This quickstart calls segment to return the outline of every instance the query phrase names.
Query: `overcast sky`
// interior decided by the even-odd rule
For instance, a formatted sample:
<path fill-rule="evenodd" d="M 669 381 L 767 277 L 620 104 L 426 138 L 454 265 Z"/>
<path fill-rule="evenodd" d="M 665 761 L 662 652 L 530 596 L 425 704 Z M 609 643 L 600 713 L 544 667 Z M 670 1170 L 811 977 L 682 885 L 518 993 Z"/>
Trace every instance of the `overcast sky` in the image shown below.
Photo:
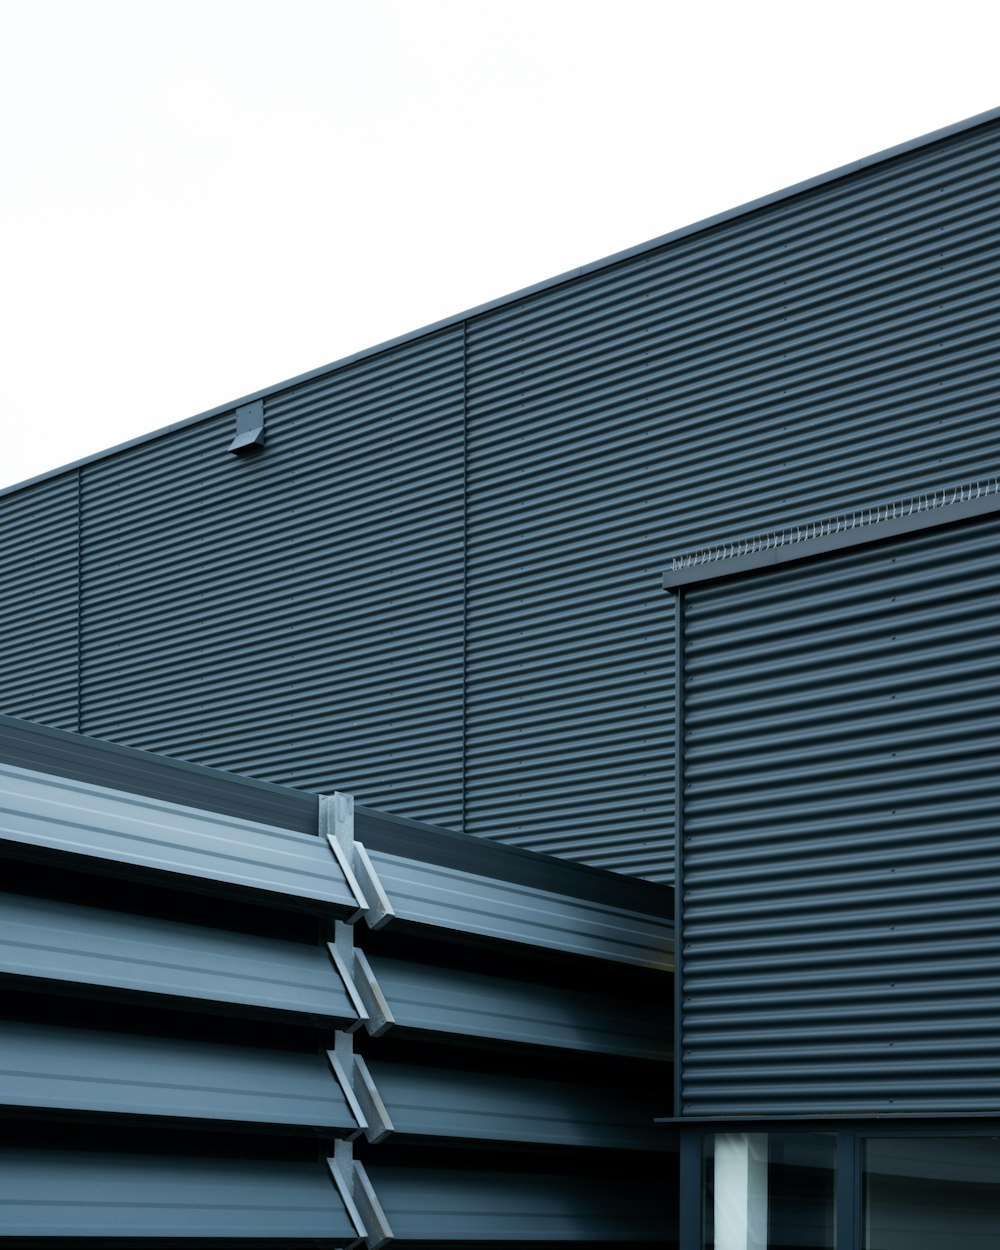
<path fill-rule="evenodd" d="M 0 486 L 16 482 L 587 262 L 995 106 L 1000 7 L 977 3 L 877 0 L 819 3 L 544 0 L 197 0 L 0 0 Z"/>

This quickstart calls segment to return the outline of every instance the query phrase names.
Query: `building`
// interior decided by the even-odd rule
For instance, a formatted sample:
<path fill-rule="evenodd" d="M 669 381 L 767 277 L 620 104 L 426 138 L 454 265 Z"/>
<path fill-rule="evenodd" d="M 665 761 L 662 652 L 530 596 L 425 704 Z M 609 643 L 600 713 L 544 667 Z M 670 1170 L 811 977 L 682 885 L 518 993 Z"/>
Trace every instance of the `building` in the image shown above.
<path fill-rule="evenodd" d="M 677 888 L 676 1099 L 661 1131 L 680 1134 L 680 1246 L 836 1246 L 838 1250 L 994 1245 L 1000 1228 L 1000 964 L 993 948 L 1000 875 L 995 549 L 1000 428 L 997 417 L 1000 112 L 984 115 L 60 470 L 0 495 L 0 583 L 7 588 L 0 711 L 44 725 L 310 792 L 350 791 L 367 807 Z"/>
<path fill-rule="evenodd" d="M 354 806 L 347 795 L 320 797 L 0 717 L 0 973 L 5 991 L 0 1014 L 0 1239 L 18 1245 L 406 1247 L 433 1244 L 655 1244 L 676 1234 L 677 1136 L 655 1126 L 652 1113 L 670 1087 L 670 890 Z"/>

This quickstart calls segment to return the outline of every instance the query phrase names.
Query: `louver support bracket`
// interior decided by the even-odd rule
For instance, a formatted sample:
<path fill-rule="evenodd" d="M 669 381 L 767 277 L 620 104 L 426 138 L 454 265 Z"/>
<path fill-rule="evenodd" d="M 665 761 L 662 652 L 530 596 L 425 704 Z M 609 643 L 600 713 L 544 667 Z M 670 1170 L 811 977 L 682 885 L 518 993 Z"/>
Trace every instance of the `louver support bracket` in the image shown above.
<path fill-rule="evenodd" d="M 379 1250 L 394 1240 L 393 1232 L 373 1186 L 362 1163 L 354 1161 L 354 1200 L 361 1211 L 368 1229 L 366 1240 L 366 1250 Z"/>
<path fill-rule="evenodd" d="M 371 1073 L 363 1058 L 359 1055 L 354 1056 L 354 1088 L 352 1095 L 360 1113 L 366 1121 L 364 1129 L 366 1139 L 374 1145 L 383 1140 L 395 1131 L 395 1127 Z"/>
<path fill-rule="evenodd" d="M 85 768 L 90 753 L 107 748 L 73 739 L 75 764 L 65 773 L 23 751 L 0 765 L 0 865 L 9 865 L 0 897 L 0 979 L 13 988 L 11 1018 L 0 1022 L 0 1049 L 11 1060 L 0 1084 L 0 1110 L 26 1123 L 4 1191 L 19 1234 L 48 1238 L 144 1236 L 154 1224 L 170 1235 L 287 1244 L 304 1239 L 353 1250 L 419 1243 L 521 1241 L 541 1242 L 649 1240 L 650 1219 L 594 1205 L 594 1178 L 609 1169 L 622 1179 L 643 1154 L 645 1178 L 662 1172 L 663 1148 L 653 1133 L 648 1084 L 669 1073 L 662 976 L 672 950 L 668 896 L 644 909 L 615 881 L 580 882 L 579 869 L 494 849 L 483 859 L 474 840 L 360 811 L 347 793 L 318 796 L 307 828 L 259 822 L 243 798 L 230 810 L 236 778 L 198 773 L 196 790 L 177 784 L 174 764 L 117 751 L 114 776 Z M 80 999 L 108 1003 L 99 1027 L 80 1027 Z M 517 1155 L 526 1145 L 538 1154 L 539 1174 L 524 1171 Z M 625 962 L 634 994 L 611 985 Z M 65 1122 L 65 1137 L 51 1141 L 43 1121 Z M 481 1151 L 471 1175 L 468 1149 Z"/>

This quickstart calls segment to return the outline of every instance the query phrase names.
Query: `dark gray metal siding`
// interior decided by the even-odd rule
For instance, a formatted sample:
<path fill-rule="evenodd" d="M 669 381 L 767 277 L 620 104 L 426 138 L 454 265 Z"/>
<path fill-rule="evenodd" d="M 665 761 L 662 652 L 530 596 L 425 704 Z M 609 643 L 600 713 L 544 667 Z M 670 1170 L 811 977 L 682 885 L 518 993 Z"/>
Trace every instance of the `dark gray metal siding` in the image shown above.
<path fill-rule="evenodd" d="M 93 1113 L 316 1128 L 335 1134 L 358 1127 L 341 1087 L 331 1078 L 330 1064 L 324 1055 L 166 1037 L 152 1037 L 4 1019 L 0 1024 L 0 1045 L 4 1058 L 0 1076 L 0 1106 L 17 1111 L 43 1109 Z"/>
<path fill-rule="evenodd" d="M 522 968 L 516 979 L 372 954 L 369 962 L 398 1026 L 411 1032 L 480 1038 L 504 1045 L 538 1046 L 662 1062 L 671 1059 L 666 983 L 656 987 L 664 995 L 660 1001 L 621 1001 L 601 992 L 599 977 L 593 978 L 598 988 L 593 991 L 567 988 L 531 980 L 531 970 Z"/>
<path fill-rule="evenodd" d="M 1000 521 L 991 517 L 685 593 L 685 691 L 682 1087 L 686 1114 L 1000 1111 L 998 900 L 1000 889 L 1000 586 L 995 575 Z"/>
<path fill-rule="evenodd" d="M 174 874 L 200 887 L 209 881 L 222 889 L 274 896 L 282 903 L 306 901 L 318 910 L 323 907 L 342 918 L 356 912 L 357 903 L 328 844 L 312 836 L 245 819 L 234 819 L 194 808 L 0 763 L 0 849 L 37 855 L 51 852 L 70 861 L 79 857 L 106 870 L 130 869 L 155 881 Z"/>
<path fill-rule="evenodd" d="M 210 1003 L 253 1014 L 263 1010 L 330 1023 L 355 1024 L 359 1016 L 323 947 L 164 919 L 3 892 L 0 896 L 0 975 L 57 989 L 86 992 L 94 987 L 130 998 L 136 994 L 183 1005 Z"/>
<path fill-rule="evenodd" d="M 1000 123 L 996 119 L 584 274 L 266 396 L 268 446 L 242 462 L 226 454 L 233 417 L 216 416 L 83 466 L 82 729 L 105 737 L 307 788 L 350 790 L 366 802 L 482 835 L 661 880 L 671 877 L 673 708 L 672 622 L 659 591 L 659 574 L 672 552 L 974 478 L 1000 461 L 1000 428 L 995 418 L 1000 237 Z M 53 493 L 73 494 L 61 479 L 4 498 L 0 514 L 23 509 L 34 542 Z M 72 669 L 55 667 L 48 678 L 59 716 L 73 706 Z M 31 654 L 18 642 L 3 678 L 21 692 Z M 68 666 L 63 606 L 49 644 Z"/>
<path fill-rule="evenodd" d="M 469 328 L 469 650 L 467 827 L 472 831 L 659 878 L 669 875 L 672 808 L 672 618 L 659 591 L 659 573 L 673 552 L 976 476 L 1000 462 L 1000 427 L 995 416 L 1000 258 L 1000 144 L 992 124 L 521 300 L 472 321 Z"/>
<path fill-rule="evenodd" d="M 670 1146 L 653 1124 L 669 1080 L 669 959 L 673 927 L 660 921 L 671 892 L 543 857 L 525 874 L 526 853 L 365 810 L 363 822 L 376 843 L 407 827 L 429 863 L 375 848 L 370 858 L 356 838 L 348 795 L 319 800 L 314 836 L 177 803 L 185 777 L 219 806 L 243 811 L 246 789 L 237 777 L 26 726 L 7 718 L 0 753 L 25 762 L 69 763 L 74 778 L 0 762 L 7 837 L 0 839 L 0 977 L 5 998 L 0 1030 L 0 1098 L 15 1183 L 0 1184 L 0 1237 L 167 1236 L 294 1239 L 313 1235 L 329 1245 L 376 1233 L 381 1198 L 396 1239 L 475 1240 L 659 1242 L 673 1210 Z M 327 868 L 338 882 L 356 872 L 362 881 L 346 925 L 339 896 L 329 899 Z M 87 758 L 104 778 L 154 791 L 143 795 L 85 780 Z M 635 948 L 627 957 L 606 932 L 613 916 Z M 279 812 L 279 787 L 249 786 Z M 466 1144 L 477 1146 L 475 1175 L 467 1169 Z"/>
<path fill-rule="evenodd" d="M 0 506 L 0 713 L 28 718 L 65 729 L 77 728 L 79 634 L 78 495 L 77 473 L 72 472 L 6 498 Z"/>
<path fill-rule="evenodd" d="M 375 805 L 450 826 L 461 825 L 462 755 L 462 333 L 459 327 L 268 399 L 266 449 L 246 459 L 227 455 L 233 417 L 217 417 L 84 469 L 84 682 L 82 730 L 89 734 L 313 790 L 346 790 Z"/>
<path fill-rule="evenodd" d="M 638 1083 L 631 1087 L 622 1082 L 601 1086 L 510 1074 L 489 1074 L 374 1060 L 368 1066 L 397 1133 L 433 1138 L 635 1150 L 664 1151 L 668 1145 L 667 1134 L 652 1121 L 650 1091 Z"/>
<path fill-rule="evenodd" d="M 371 1177 L 397 1239 L 432 1244 L 455 1242 L 610 1243 L 647 1242 L 661 1245 L 671 1234 L 672 1215 L 664 1190 L 607 1177 L 551 1176 L 530 1173 L 469 1171 L 445 1175 L 418 1167 L 395 1167 L 378 1164 L 371 1167 Z"/>
<path fill-rule="evenodd" d="M 673 943 L 672 917 L 639 914 L 629 908 L 577 897 L 377 851 L 372 851 L 371 859 L 397 918 L 435 930 L 499 939 L 535 947 L 662 970 L 672 969 Z"/>
<path fill-rule="evenodd" d="M 185 1158 L 132 1152 L 112 1153 L 17 1149 L 0 1151 L 0 1228 L 3 1236 L 24 1238 L 61 1237 L 71 1246 L 79 1238 L 198 1238 L 199 1242 L 225 1238 L 264 1239 L 283 1246 L 296 1237 L 322 1239 L 320 1244 L 340 1246 L 355 1242 L 356 1235 L 331 1180 L 316 1165 L 247 1159 Z"/>

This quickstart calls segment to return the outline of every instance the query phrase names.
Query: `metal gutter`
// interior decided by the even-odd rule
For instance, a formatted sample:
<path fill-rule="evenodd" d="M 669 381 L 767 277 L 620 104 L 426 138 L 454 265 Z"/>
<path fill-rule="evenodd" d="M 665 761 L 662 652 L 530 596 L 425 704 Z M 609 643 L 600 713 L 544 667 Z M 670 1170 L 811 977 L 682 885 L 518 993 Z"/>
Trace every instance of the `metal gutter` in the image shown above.
<path fill-rule="evenodd" d="M 626 249 L 507 294 L 272 385 L 22 481 L 0 489 L 1 497 L 166 435 L 182 428 L 277 394 L 311 380 L 504 306 L 726 223 L 896 158 L 1000 119 L 1000 108 L 995 108 L 878 152 Z"/>

